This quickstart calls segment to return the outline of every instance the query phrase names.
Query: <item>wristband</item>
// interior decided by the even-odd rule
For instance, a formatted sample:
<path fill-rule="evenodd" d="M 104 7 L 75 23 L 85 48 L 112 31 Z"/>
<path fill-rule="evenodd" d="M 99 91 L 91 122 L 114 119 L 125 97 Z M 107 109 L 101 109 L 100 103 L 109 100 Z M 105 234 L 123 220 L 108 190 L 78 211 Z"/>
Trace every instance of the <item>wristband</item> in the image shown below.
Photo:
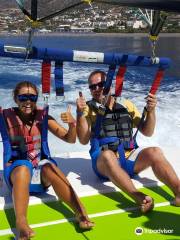
<path fill-rule="evenodd" d="M 84 113 L 80 111 L 76 111 L 77 116 L 80 117 L 84 115 Z"/>

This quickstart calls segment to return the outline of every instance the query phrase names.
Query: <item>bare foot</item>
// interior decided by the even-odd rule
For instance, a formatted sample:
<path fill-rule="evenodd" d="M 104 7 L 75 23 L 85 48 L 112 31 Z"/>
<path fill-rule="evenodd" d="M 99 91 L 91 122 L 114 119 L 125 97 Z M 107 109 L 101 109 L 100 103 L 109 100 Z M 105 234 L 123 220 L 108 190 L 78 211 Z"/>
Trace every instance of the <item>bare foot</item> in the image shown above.
<path fill-rule="evenodd" d="M 173 200 L 172 205 L 179 207 L 180 207 L 180 194 L 177 194 L 175 197 L 174 202 Z"/>
<path fill-rule="evenodd" d="M 79 225 L 80 228 L 84 230 L 89 230 L 91 229 L 96 225 L 92 222 L 91 222 L 87 215 L 84 215 L 76 214 L 75 217 L 76 220 Z"/>
<path fill-rule="evenodd" d="M 150 211 L 154 208 L 154 201 L 152 197 L 151 199 L 151 197 L 144 194 L 145 193 L 137 192 L 135 195 L 136 201 L 139 205 L 140 203 L 140 209 L 142 213 L 146 213 Z"/>
<path fill-rule="evenodd" d="M 142 213 L 146 213 L 150 211 L 154 208 L 154 200 L 149 196 L 145 196 L 143 202 L 141 204 L 140 208 Z"/>
<path fill-rule="evenodd" d="M 16 221 L 17 237 L 18 240 L 28 240 L 33 237 L 35 236 L 35 235 L 34 231 L 30 228 L 26 220 L 21 219 L 20 221 Z"/>

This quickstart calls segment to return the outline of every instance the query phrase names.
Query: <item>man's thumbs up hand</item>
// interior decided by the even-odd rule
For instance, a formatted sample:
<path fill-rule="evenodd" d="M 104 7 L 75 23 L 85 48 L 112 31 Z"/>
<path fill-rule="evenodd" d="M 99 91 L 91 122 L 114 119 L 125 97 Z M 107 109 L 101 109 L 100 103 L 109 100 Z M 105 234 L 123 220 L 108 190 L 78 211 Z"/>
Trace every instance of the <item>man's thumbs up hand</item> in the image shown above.
<path fill-rule="evenodd" d="M 83 112 L 83 111 L 86 107 L 86 101 L 85 97 L 84 97 L 82 92 L 80 90 L 79 92 L 79 96 L 76 101 L 77 107 L 77 111 L 79 112 Z"/>

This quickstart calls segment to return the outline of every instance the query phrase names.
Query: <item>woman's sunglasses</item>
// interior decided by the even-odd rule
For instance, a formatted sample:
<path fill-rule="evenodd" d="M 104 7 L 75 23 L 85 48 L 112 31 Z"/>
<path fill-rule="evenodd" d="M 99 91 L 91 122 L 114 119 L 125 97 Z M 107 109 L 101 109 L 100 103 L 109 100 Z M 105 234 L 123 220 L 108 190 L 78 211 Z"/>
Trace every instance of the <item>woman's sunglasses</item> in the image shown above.
<path fill-rule="evenodd" d="M 89 85 L 89 89 L 94 90 L 96 90 L 97 86 L 100 88 L 103 88 L 105 84 L 105 81 L 101 81 L 103 82 L 100 82 L 96 84 Z"/>
<path fill-rule="evenodd" d="M 23 95 L 18 95 L 17 98 L 20 102 L 24 102 L 29 100 L 29 101 L 33 102 L 37 102 L 38 96 L 39 95 L 29 94 L 21 94 Z"/>

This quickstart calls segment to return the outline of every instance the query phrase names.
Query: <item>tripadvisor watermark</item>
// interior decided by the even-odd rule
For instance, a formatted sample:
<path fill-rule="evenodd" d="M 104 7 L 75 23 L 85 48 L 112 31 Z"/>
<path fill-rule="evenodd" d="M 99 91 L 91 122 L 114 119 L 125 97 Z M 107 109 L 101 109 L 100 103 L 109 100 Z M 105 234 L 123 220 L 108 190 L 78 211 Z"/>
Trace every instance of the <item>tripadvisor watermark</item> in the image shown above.
<path fill-rule="evenodd" d="M 165 229 L 167 228 L 160 229 L 162 228 L 154 229 L 150 229 L 138 227 L 135 229 L 135 233 L 136 235 L 149 234 L 171 234 L 175 231 L 172 229 Z"/>

